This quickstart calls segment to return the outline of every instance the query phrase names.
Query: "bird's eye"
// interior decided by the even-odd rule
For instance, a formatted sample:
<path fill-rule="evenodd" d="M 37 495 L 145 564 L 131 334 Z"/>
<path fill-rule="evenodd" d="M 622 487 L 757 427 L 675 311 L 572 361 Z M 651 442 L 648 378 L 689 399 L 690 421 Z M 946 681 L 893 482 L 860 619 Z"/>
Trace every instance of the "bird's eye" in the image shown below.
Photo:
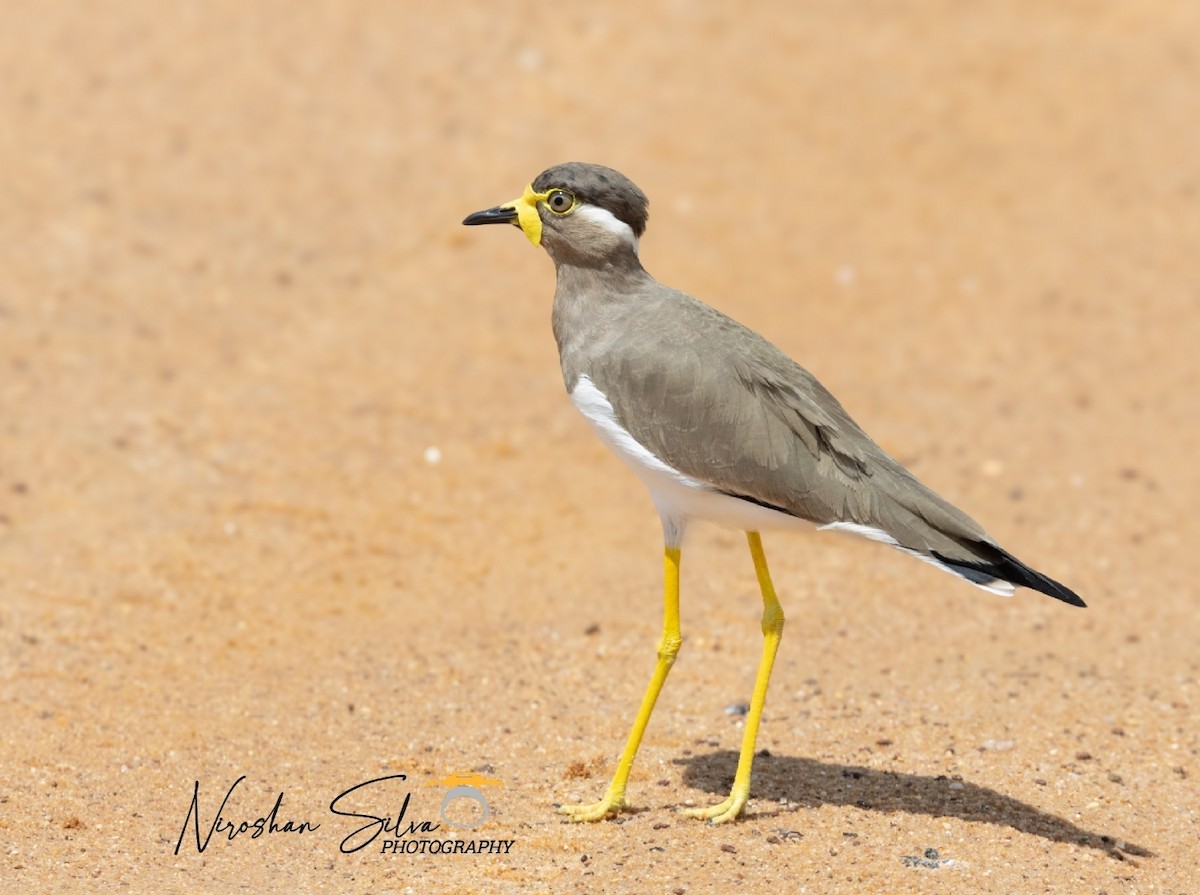
<path fill-rule="evenodd" d="M 549 193 L 546 202 L 552 212 L 559 214 L 564 214 L 571 210 L 575 203 L 574 197 L 568 192 L 561 190 L 555 190 Z"/>

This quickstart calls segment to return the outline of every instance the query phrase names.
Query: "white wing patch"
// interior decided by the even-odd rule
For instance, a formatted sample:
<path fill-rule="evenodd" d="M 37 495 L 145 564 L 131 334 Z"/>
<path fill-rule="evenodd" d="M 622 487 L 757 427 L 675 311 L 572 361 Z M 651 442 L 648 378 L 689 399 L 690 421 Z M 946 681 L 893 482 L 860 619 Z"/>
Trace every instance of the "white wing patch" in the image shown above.
<path fill-rule="evenodd" d="M 837 530 L 859 535 L 888 545 L 898 550 L 930 564 L 943 571 L 953 574 L 958 578 L 999 596 L 1011 597 L 1015 591 L 1015 586 L 1009 582 L 997 579 L 987 583 L 972 582 L 934 557 L 902 546 L 887 532 L 870 526 L 848 522 L 835 522 L 817 527 L 820 530 Z"/>
<path fill-rule="evenodd" d="M 870 526 L 848 522 L 835 522 L 819 526 L 817 530 L 832 530 L 843 531 L 854 534 L 883 543 L 898 549 L 903 549 L 893 537 L 885 531 Z"/>

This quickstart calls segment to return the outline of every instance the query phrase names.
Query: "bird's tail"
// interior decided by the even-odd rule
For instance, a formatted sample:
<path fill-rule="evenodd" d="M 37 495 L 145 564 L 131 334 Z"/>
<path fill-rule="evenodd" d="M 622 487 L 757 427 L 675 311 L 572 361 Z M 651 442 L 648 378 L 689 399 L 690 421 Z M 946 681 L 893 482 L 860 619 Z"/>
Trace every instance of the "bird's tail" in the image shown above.
<path fill-rule="evenodd" d="M 820 527 L 853 532 L 885 543 L 993 593 L 1010 597 L 1016 586 L 1030 588 L 1074 606 L 1085 607 L 1084 601 L 1069 588 L 1023 563 L 998 545 L 974 520 L 942 498 L 895 464 L 894 476 L 887 480 L 887 495 L 878 495 L 866 520 L 859 522 L 835 521 Z"/>
<path fill-rule="evenodd" d="M 984 541 L 976 541 L 966 546 L 974 556 L 971 560 L 945 556 L 934 550 L 928 555 L 940 566 L 979 586 L 992 590 L 999 581 L 1036 590 L 1074 606 L 1086 607 L 1086 603 L 1074 592 L 1059 582 L 1035 570 L 995 544 Z"/>

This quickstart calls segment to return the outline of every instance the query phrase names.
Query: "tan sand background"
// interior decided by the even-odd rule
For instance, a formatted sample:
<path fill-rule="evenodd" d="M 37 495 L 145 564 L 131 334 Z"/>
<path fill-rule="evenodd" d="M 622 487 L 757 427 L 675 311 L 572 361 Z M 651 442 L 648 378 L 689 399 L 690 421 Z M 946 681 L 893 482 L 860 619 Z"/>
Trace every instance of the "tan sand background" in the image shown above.
<path fill-rule="evenodd" d="M 1180 2 L 762 3 L 740 13 L 718 3 L 11 2 L 0 8 L 0 883 L 9 892 L 1193 892 L 1200 889 L 1198 537 L 1200 492 L 1200 4 Z M 789 620 L 761 734 L 753 803 L 741 823 L 711 829 L 672 812 L 724 796 L 735 755 L 759 649 L 758 596 L 741 535 L 699 527 L 684 553 L 684 649 L 654 717 L 631 782 L 638 813 L 602 825 L 562 825 L 552 803 L 599 797 L 652 667 L 660 613 L 659 524 L 641 487 L 593 438 L 565 399 L 548 324 L 553 266 L 511 229 L 461 229 L 464 214 L 513 197 L 544 166 L 571 159 L 605 162 L 630 174 L 653 199 L 643 259 L 652 272 L 757 328 L 819 375 L 876 438 L 1027 561 L 1074 586 L 1091 604 L 1082 612 L 1029 592 L 998 600 L 881 547 L 832 534 L 765 538 Z M 357 826 L 328 812 L 330 799 L 356 783 L 404 772 L 376 809 L 436 821 L 443 789 L 424 785 L 459 770 L 491 776 L 489 822 L 458 837 L 514 840 L 507 856 L 340 854 L 337 844 Z M 240 774 L 225 816 L 253 820 L 285 793 L 279 820 L 321 822 L 317 831 L 176 847 L 197 780 L 205 823 Z"/>

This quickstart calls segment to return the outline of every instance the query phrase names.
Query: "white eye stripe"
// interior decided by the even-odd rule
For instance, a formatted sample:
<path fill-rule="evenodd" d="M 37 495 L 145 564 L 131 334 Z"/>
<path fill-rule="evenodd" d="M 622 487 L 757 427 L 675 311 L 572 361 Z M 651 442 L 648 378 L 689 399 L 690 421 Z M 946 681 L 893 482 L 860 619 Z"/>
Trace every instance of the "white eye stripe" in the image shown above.
<path fill-rule="evenodd" d="M 593 205 L 582 203 L 575 210 L 574 215 L 594 224 L 626 241 L 636 250 L 638 246 L 638 240 L 630 226 L 616 217 L 606 209 Z"/>

